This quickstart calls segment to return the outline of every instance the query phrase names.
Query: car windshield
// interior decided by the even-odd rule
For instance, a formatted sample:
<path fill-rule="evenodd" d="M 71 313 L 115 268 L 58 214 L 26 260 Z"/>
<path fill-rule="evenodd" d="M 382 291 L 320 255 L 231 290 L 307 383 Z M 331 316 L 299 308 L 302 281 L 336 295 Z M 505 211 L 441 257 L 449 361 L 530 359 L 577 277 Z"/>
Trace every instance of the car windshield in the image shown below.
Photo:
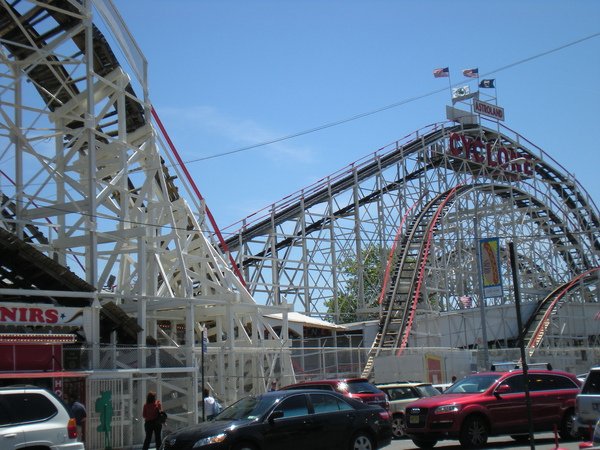
<path fill-rule="evenodd" d="M 417 386 L 417 389 L 420 393 L 422 397 L 426 397 L 430 396 L 439 395 L 440 393 L 441 392 L 431 385 L 420 385 L 422 386 Z"/>
<path fill-rule="evenodd" d="M 248 396 L 231 405 L 216 416 L 215 416 L 214 420 L 256 420 L 269 410 L 273 404 L 279 401 L 280 397 L 270 396 Z"/>
<path fill-rule="evenodd" d="M 443 394 L 448 394 L 481 393 L 488 389 L 493 383 L 501 377 L 501 374 L 487 374 L 485 375 L 473 375 L 465 377 L 448 388 Z"/>
<path fill-rule="evenodd" d="M 343 389 L 353 394 L 361 394 L 365 393 L 378 394 L 382 392 L 382 391 L 370 383 L 366 381 L 351 381 L 346 383 L 347 385 L 347 389 Z"/>

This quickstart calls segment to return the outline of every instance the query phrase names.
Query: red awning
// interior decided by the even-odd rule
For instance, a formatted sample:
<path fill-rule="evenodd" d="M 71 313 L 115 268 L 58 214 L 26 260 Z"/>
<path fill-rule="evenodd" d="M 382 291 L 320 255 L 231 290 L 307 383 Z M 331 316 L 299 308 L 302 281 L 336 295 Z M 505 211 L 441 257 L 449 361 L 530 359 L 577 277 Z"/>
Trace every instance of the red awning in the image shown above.
<path fill-rule="evenodd" d="M 91 374 L 88 372 L 64 371 L 55 371 L 51 372 L 6 372 L 4 373 L 0 372 L 0 379 L 16 379 L 49 378 L 80 378 L 89 376 Z"/>

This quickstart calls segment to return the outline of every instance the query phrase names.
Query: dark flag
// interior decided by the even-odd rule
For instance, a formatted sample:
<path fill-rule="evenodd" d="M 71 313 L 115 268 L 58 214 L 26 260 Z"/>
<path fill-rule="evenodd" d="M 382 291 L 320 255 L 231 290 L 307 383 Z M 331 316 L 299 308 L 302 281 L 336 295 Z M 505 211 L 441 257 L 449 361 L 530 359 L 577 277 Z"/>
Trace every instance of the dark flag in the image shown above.
<path fill-rule="evenodd" d="M 495 88 L 495 79 L 484 79 L 479 83 L 479 87 L 482 88 Z"/>

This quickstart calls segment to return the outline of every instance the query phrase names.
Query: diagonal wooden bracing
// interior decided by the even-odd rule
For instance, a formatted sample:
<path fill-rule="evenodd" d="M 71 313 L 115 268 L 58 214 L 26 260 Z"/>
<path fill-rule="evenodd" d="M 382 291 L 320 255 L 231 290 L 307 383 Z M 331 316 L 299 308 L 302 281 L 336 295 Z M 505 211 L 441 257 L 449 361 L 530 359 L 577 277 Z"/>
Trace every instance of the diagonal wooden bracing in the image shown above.
<path fill-rule="evenodd" d="M 174 424 L 196 423 L 201 396 L 199 382 L 204 329 L 209 339 L 203 367 L 207 382 L 227 404 L 247 393 L 265 390 L 270 378 L 293 379 L 287 346 L 273 328 L 264 323 L 263 314 L 288 310 L 257 304 L 213 238 L 218 231 L 208 218 L 210 213 L 195 191 L 173 148 L 165 144 L 169 136 L 157 129 L 148 92 L 146 60 L 110 1 L 51 0 L 0 2 L 0 159 L 0 227 L 24 245 L 33 246 L 55 263 L 57 276 L 68 267 L 96 291 L 93 295 L 83 288 L 82 298 L 93 300 L 95 320 L 99 322 L 102 305 L 113 305 L 137 323 L 126 342 L 116 333 L 101 333 L 99 324 L 95 325 L 84 350 L 90 369 L 130 370 L 128 377 L 145 375 L 134 398 L 144 399 L 144 391 L 151 388 L 166 396 L 176 391 L 177 397 L 169 399 Z M 14 280 L 3 286 L 0 301 L 21 297 Z M 136 433 L 133 417 L 123 417 L 121 423 L 135 429 L 114 434 L 131 438 Z M 146 346 L 148 341 L 158 343 L 158 349 Z M 133 442 L 112 442 L 117 448 Z M 3 280 L 17 274 L 3 273 Z M 133 415 L 140 408 L 127 408 Z M 40 298 L 49 296 L 40 289 Z M 176 381 L 162 381 L 175 376 Z"/>
<path fill-rule="evenodd" d="M 541 343 L 554 315 L 564 303 L 569 292 L 578 289 L 585 289 L 587 285 L 597 284 L 600 271 L 600 267 L 596 267 L 588 270 L 554 289 L 547 297 L 542 300 L 527 321 L 521 333 L 524 337 L 524 345 L 528 352 L 529 356 L 532 356 Z"/>
<path fill-rule="evenodd" d="M 244 220 L 227 241 L 248 278 L 250 290 L 264 302 L 278 304 L 284 300 L 309 314 L 337 321 L 339 312 L 334 308 L 324 308 L 323 304 L 344 295 L 350 283 L 338 262 L 351 261 L 356 262 L 356 279 L 350 280 L 357 288 L 358 319 L 376 316 L 386 333 L 365 344 L 374 354 L 385 343 L 396 350 L 409 343 L 411 333 L 418 324 L 416 311 L 444 312 L 462 308 L 458 297 L 468 295 L 480 304 L 474 241 L 475 236 L 517 240 L 521 259 L 528 262 L 522 276 L 528 302 L 536 303 L 557 283 L 561 283 L 598 264 L 600 245 L 598 237 L 598 211 L 584 189 L 557 163 L 522 137 L 507 130 L 500 132 L 483 127 L 444 124 L 422 130 L 364 160 L 359 161 Z M 382 301 L 378 308 L 373 286 L 365 286 L 363 249 L 380 249 L 384 261 L 396 235 L 400 236 L 394 264 L 398 264 L 406 248 L 414 252 L 406 260 L 403 298 L 407 300 L 398 304 Z M 473 185 L 478 187 L 462 191 L 438 217 L 437 231 L 428 241 L 418 232 L 413 238 L 414 224 L 429 224 L 418 219 L 428 210 L 427 202 L 461 185 Z M 506 285 L 503 298 L 485 300 L 493 306 L 513 301 L 507 259 L 502 259 L 502 272 Z M 378 293 L 387 280 L 383 264 Z M 490 154 L 502 154 L 501 161 L 487 160 Z M 433 258 L 419 261 L 417 256 L 430 252 Z M 513 160 L 527 159 L 528 169 Z M 402 285 L 392 283 L 392 291 Z M 512 335 L 500 340 L 513 340 Z"/>

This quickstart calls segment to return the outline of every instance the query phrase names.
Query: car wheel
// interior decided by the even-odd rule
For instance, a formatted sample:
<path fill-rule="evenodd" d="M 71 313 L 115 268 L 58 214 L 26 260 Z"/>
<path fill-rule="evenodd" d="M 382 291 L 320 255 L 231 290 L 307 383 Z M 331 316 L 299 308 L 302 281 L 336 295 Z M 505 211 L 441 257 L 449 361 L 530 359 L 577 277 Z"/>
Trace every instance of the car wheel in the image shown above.
<path fill-rule="evenodd" d="M 487 442 L 489 432 L 487 423 L 483 417 L 479 416 L 470 416 L 465 419 L 460 431 L 459 440 L 462 446 L 466 448 L 477 448 L 485 446 Z"/>
<path fill-rule="evenodd" d="M 574 409 L 570 409 L 565 412 L 559 430 L 559 434 L 561 439 L 566 440 L 574 440 L 573 429 L 573 422 L 575 414 Z"/>
<path fill-rule="evenodd" d="M 372 439 L 366 434 L 361 432 L 354 435 L 351 441 L 350 450 L 375 450 L 375 446 Z"/>
<path fill-rule="evenodd" d="M 401 438 L 405 436 L 404 427 L 404 417 L 402 414 L 398 414 L 393 417 L 392 422 L 392 431 L 394 438 Z"/>
<path fill-rule="evenodd" d="M 243 442 L 236 444 L 231 448 L 234 450 L 257 450 L 257 447 L 254 445 L 249 443 Z"/>
<path fill-rule="evenodd" d="M 425 450 L 433 448 L 437 443 L 437 440 L 416 439 L 412 439 L 413 443 L 418 447 Z"/>

